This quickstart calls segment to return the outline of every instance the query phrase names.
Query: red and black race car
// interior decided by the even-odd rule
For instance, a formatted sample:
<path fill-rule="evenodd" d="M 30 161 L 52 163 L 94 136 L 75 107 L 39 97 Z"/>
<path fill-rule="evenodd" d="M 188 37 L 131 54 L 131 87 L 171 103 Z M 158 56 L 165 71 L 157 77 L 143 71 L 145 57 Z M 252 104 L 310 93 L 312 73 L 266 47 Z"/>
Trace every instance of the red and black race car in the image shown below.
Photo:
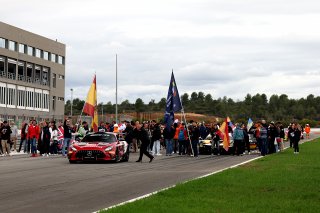
<path fill-rule="evenodd" d="M 114 133 L 108 132 L 97 132 L 95 133 L 90 133 L 85 136 L 81 141 L 74 141 L 70 146 L 68 152 L 68 158 L 70 163 L 75 163 L 81 161 L 112 161 L 116 162 L 123 161 L 129 161 L 129 154 L 127 151 L 128 145 L 126 141 L 119 141 Z"/>

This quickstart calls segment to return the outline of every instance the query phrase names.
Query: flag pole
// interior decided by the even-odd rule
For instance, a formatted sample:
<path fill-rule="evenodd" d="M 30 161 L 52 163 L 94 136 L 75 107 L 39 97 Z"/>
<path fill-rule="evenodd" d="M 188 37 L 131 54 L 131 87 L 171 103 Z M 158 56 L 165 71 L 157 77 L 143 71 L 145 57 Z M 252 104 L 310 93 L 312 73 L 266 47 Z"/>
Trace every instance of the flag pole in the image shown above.
<path fill-rule="evenodd" d="M 194 156 L 194 152 L 191 141 L 189 130 L 187 123 L 185 114 L 183 104 L 182 106 L 182 101 L 181 103 L 182 107 L 181 111 L 184 119 L 185 125 L 186 123 L 188 137 L 190 148 L 191 146 L 191 151 L 193 156 Z"/>
<path fill-rule="evenodd" d="M 188 137 L 189 143 L 191 150 L 193 156 L 194 156 L 194 152 L 191 141 L 189 130 L 187 123 L 185 114 L 183 104 L 181 99 L 180 98 L 181 108 L 181 112 L 184 119 L 184 123 L 186 124 L 186 128 Z M 173 70 L 172 68 L 172 72 L 173 74 Z"/>
<path fill-rule="evenodd" d="M 118 72 L 117 67 L 117 53 L 116 56 L 116 104 L 115 108 L 116 106 L 115 111 L 116 109 L 115 113 L 116 119 L 115 118 L 117 125 L 118 123 L 118 96 L 117 98 L 118 94 L 118 84 L 117 80 L 118 82 L 117 70 Z"/>

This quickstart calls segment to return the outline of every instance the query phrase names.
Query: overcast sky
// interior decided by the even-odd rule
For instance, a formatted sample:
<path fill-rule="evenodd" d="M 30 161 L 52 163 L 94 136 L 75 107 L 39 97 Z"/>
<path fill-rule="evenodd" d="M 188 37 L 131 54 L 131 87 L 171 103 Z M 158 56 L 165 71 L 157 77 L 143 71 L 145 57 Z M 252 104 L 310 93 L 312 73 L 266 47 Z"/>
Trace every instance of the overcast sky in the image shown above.
<path fill-rule="evenodd" d="M 127 99 L 133 103 L 137 98 L 141 98 L 147 103 L 153 98 L 157 103 L 162 97 L 166 98 L 172 69 L 173 69 L 180 94 L 202 91 L 206 94 L 210 93 L 215 99 L 225 96 L 242 101 L 247 94 L 266 93 L 269 99 L 271 94 L 288 94 L 289 98 L 300 98 L 312 93 L 319 96 L 320 68 L 320 0 L 314 0 L 165 0 L 158 1 L 146 0 L 57 0 L 53 1 L 35 0 L 1 0 L 0 15 L 1 21 L 46 37 L 54 39 L 66 44 L 66 100 L 70 99 L 70 88 L 74 89 L 74 98 L 85 98 L 95 72 L 97 76 L 98 102 L 115 102 L 115 55 L 118 54 L 118 96 L 119 103 Z"/>

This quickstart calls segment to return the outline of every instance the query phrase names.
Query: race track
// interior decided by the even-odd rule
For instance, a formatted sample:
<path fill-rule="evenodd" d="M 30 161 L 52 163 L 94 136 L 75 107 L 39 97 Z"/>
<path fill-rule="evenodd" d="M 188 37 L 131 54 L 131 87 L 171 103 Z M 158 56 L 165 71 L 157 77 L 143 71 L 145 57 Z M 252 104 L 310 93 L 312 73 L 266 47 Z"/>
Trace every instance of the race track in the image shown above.
<path fill-rule="evenodd" d="M 148 159 L 144 156 L 143 163 L 136 163 L 137 157 L 137 153 L 132 153 L 128 163 L 103 163 L 69 164 L 68 160 L 59 156 L 43 157 L 31 158 L 24 155 L 0 158 L 0 212 L 44 212 L 48 213 L 53 212 L 91 212 L 117 204 L 161 189 L 197 177 L 258 157 L 257 154 L 238 156 L 213 156 L 203 155 L 196 159 L 191 157 L 179 156 L 175 155 L 170 157 L 162 156 L 157 157 L 152 163 L 148 163 Z M 316 133 L 312 138 L 319 137 Z"/>

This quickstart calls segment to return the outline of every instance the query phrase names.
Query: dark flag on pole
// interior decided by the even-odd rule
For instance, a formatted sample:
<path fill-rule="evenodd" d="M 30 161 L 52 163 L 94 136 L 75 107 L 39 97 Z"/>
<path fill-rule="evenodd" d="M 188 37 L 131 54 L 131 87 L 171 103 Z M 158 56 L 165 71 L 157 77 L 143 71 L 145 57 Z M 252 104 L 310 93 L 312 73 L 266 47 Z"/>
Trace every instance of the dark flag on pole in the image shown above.
<path fill-rule="evenodd" d="M 174 76 L 173 71 L 172 72 L 169 88 L 166 103 L 166 109 L 164 119 L 167 127 L 169 128 L 172 124 L 174 121 L 174 112 L 180 111 L 182 108 L 182 106 L 180 98 L 177 87 Z"/>

